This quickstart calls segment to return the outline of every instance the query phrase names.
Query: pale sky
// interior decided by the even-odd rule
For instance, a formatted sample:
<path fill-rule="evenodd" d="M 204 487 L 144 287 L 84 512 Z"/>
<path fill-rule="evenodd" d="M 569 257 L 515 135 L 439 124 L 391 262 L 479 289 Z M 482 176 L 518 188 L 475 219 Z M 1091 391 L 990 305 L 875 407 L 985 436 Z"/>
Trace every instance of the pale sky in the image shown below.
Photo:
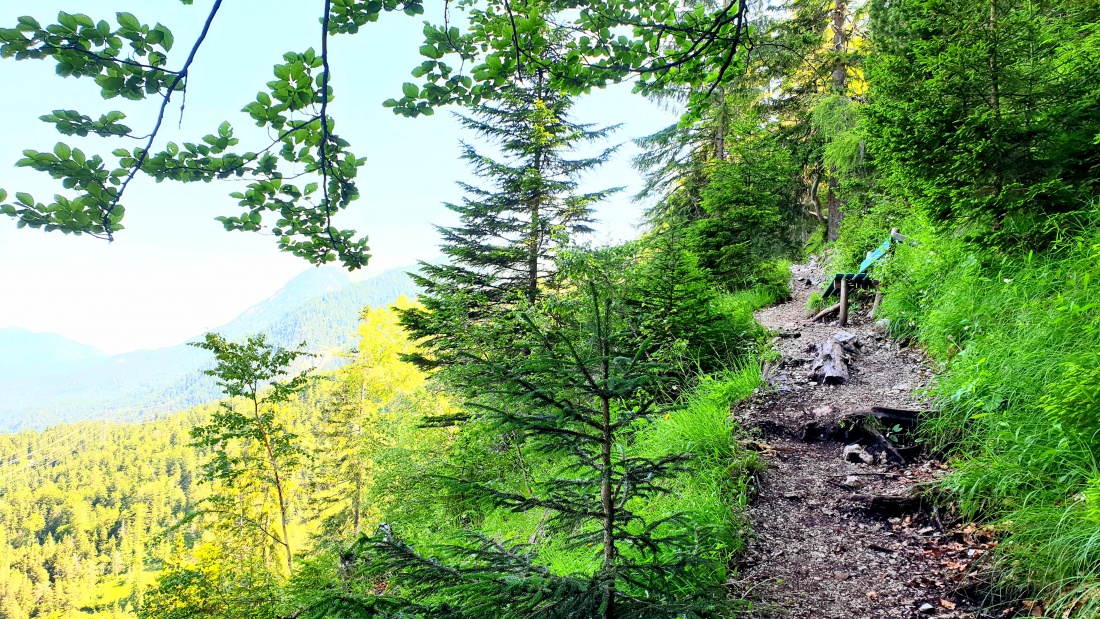
<path fill-rule="evenodd" d="M 112 353 L 174 345 L 221 324 L 267 296 L 309 265 L 300 259 L 278 251 L 271 236 L 226 232 L 212 217 L 241 211 L 227 194 L 238 189 L 232 182 L 206 185 L 156 184 L 140 174 L 127 191 L 125 228 L 113 242 L 17 228 L 13 219 L 0 216 L 0 327 L 17 326 L 40 332 L 54 332 Z M 373 257 L 367 274 L 437 256 L 438 237 L 431 225 L 452 222 L 442 203 L 462 197 L 454 181 L 471 179 L 459 157 L 459 139 L 471 139 L 446 112 L 410 120 L 395 116 L 380 103 L 398 93 L 419 61 L 422 19 L 388 13 L 353 36 L 331 39 L 334 101 L 329 107 L 338 131 L 367 162 L 360 174 L 361 199 L 335 223 L 369 234 Z M 318 3 L 284 0 L 232 0 L 225 2 L 193 66 L 181 129 L 178 99 L 174 99 L 155 150 L 168 141 L 196 141 L 226 119 L 234 125 L 244 151 L 263 137 L 240 110 L 271 77 L 271 68 L 285 52 L 319 47 Z M 49 151 L 59 139 L 90 152 L 108 152 L 120 145 L 100 138 L 78 139 L 62 136 L 37 118 L 55 109 L 74 109 L 94 117 L 108 109 L 121 109 L 136 133 L 148 131 L 155 102 L 103 101 L 93 81 L 58 78 L 49 61 L 15 61 L 0 59 L 0 117 L 5 119 L 0 141 L 0 188 L 32 193 L 40 203 L 65 189 L 44 174 L 13 167 L 24 148 Z M 212 0 L 198 0 L 188 8 L 177 2 L 42 0 L 32 2 L 0 2 L 0 25 L 12 27 L 20 14 L 30 14 L 45 24 L 63 10 L 113 22 L 114 11 L 129 11 L 146 23 L 162 22 L 174 31 L 176 42 L 168 68 L 179 67 L 209 9 Z M 574 109 L 575 121 L 623 125 L 616 142 L 647 135 L 675 121 L 675 117 L 621 86 L 584 97 Z M 627 190 L 599 208 L 600 229 L 595 242 L 632 238 L 642 209 L 628 198 L 641 184 L 628 162 L 634 146 L 626 144 L 617 157 L 590 180 L 591 189 L 625 184 Z"/>

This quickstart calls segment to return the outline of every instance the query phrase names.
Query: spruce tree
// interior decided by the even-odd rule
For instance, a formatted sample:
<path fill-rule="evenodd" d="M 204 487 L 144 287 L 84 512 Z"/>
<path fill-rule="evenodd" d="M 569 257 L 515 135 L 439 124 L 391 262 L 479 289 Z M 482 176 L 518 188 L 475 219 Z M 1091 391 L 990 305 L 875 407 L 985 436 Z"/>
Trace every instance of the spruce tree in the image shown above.
<path fill-rule="evenodd" d="M 417 550 L 402 539 L 401 532 L 383 525 L 373 537 L 361 539 L 357 558 L 365 576 L 387 582 L 386 593 L 362 599 L 364 606 L 401 608 L 390 616 L 425 617 L 564 618 L 663 618 L 712 616 L 728 607 L 723 591 L 692 585 L 685 573 L 706 563 L 694 525 L 677 515 L 655 515 L 645 510 L 654 497 L 667 492 L 671 478 L 683 470 L 687 457 L 677 454 L 651 458 L 637 449 L 636 434 L 673 410 L 667 390 L 668 369 L 652 340 L 637 337 L 645 328 L 621 291 L 623 273 L 602 268 L 596 258 L 572 266 L 577 275 L 564 280 L 570 292 L 547 295 L 534 306 L 510 315 L 515 348 L 525 353 L 504 359 L 492 351 L 464 350 L 468 371 L 449 375 L 454 385 L 468 395 L 467 406 L 503 434 L 521 435 L 528 458 L 544 464 L 519 485 L 457 479 L 446 480 L 489 508 L 539 515 L 542 535 L 553 541 L 554 551 L 575 557 L 572 571 L 552 570 L 539 556 L 544 547 L 531 540 L 499 539 L 468 528 L 453 545 Z"/>
<path fill-rule="evenodd" d="M 403 322 L 413 335 L 431 340 L 434 353 L 453 350 L 458 341 L 497 311 L 513 307 L 517 302 L 534 303 L 554 273 L 554 256 L 576 236 L 590 232 L 594 205 L 620 189 L 616 188 L 590 192 L 578 192 L 581 177 L 604 163 L 616 149 L 612 146 L 590 157 L 574 156 L 579 148 L 606 139 L 616 127 L 595 127 L 570 120 L 571 98 L 546 86 L 547 79 L 540 68 L 520 82 L 504 87 L 497 99 L 472 107 L 467 115 L 459 116 L 464 127 L 499 151 L 499 157 L 489 156 L 470 143 L 463 144 L 463 157 L 482 181 L 481 185 L 461 184 L 467 196 L 459 204 L 446 204 L 461 220 L 457 226 L 437 228 L 443 238 L 442 250 L 448 261 L 444 264 L 420 263 L 420 272 L 412 277 L 425 290 L 420 300 L 425 308 L 406 311 Z"/>

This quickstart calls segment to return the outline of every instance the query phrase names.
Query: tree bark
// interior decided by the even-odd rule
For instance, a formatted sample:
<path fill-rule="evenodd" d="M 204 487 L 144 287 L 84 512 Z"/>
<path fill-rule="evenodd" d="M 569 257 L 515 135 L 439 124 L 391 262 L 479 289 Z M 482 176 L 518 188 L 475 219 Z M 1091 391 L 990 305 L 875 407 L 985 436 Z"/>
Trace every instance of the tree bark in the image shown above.
<path fill-rule="evenodd" d="M 835 335 L 817 346 L 817 353 L 811 367 L 811 378 L 822 384 L 842 384 L 848 381 L 850 376 L 848 366 L 849 356 L 843 341 Z"/>
<path fill-rule="evenodd" d="M 615 512 L 612 478 L 612 447 L 614 439 L 610 412 L 610 395 L 600 396 L 602 411 L 601 426 L 602 430 L 601 463 L 603 467 L 601 479 L 601 503 L 603 514 L 603 573 L 607 580 L 605 592 L 604 617 L 610 619 L 615 616 L 614 606 L 616 591 L 616 577 L 614 572 L 616 555 L 614 530 Z M 599 320 L 597 312 L 597 337 L 600 351 L 603 388 L 606 393 L 610 374 L 610 351 L 604 330 L 600 328 Z"/>
<path fill-rule="evenodd" d="M 263 429 L 260 421 L 259 406 L 258 402 L 254 398 L 254 416 L 261 431 L 268 456 L 273 475 L 273 484 L 276 490 L 279 508 L 282 534 L 282 542 L 285 548 L 288 571 L 288 575 L 292 573 L 293 557 L 288 531 L 288 523 L 287 508 L 282 481 L 280 475 L 277 460 L 274 453 L 269 434 Z"/>
<path fill-rule="evenodd" d="M 833 89 L 836 95 L 845 95 L 847 82 L 847 62 L 843 55 L 846 51 L 847 43 L 847 33 L 845 29 L 848 13 L 848 2 L 841 0 L 837 0 L 832 15 L 833 51 L 837 56 L 836 65 L 832 73 Z M 837 196 L 838 181 L 836 165 L 831 165 L 829 171 L 827 201 L 828 215 L 826 240 L 831 241 L 837 240 L 839 235 L 839 226 L 843 216 L 840 210 L 840 202 Z"/>
<path fill-rule="evenodd" d="M 605 618 L 609 619 L 614 616 L 613 608 L 615 596 L 615 578 L 613 573 L 615 557 L 614 520 L 615 516 L 615 509 L 613 497 L 611 456 L 612 436 L 610 417 L 610 402 L 608 398 L 602 398 L 603 425 L 603 441 L 601 457 L 601 461 L 603 468 L 601 483 L 601 500 L 604 519 L 603 526 L 603 570 L 608 578 L 605 608 Z"/>
<path fill-rule="evenodd" d="M 838 181 L 836 176 L 837 172 L 836 166 L 830 166 L 830 177 L 828 181 L 827 202 L 827 241 L 836 241 L 839 236 L 839 227 L 842 217 L 839 200 L 837 194 Z"/>

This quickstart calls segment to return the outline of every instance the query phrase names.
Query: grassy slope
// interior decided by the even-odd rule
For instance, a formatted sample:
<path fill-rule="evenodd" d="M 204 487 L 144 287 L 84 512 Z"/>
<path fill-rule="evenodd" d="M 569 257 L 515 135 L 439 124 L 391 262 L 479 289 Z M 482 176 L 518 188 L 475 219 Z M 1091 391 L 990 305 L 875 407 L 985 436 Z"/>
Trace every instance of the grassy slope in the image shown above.
<path fill-rule="evenodd" d="M 1046 598 L 1053 616 L 1097 616 L 1100 598 L 1088 593 L 1100 586 L 1100 362 L 1100 233 L 1095 230 L 1064 239 L 1049 253 L 1011 256 L 980 249 L 931 232 L 912 221 L 906 230 L 920 245 L 902 247 L 877 271 L 888 287 L 882 311 L 897 336 L 916 338 L 945 368 L 935 392 L 939 413 L 926 430 L 929 442 L 942 452 L 956 456 L 954 472 L 945 485 L 965 516 L 996 523 L 1009 535 L 1000 550 L 1005 584 L 1017 594 Z"/>

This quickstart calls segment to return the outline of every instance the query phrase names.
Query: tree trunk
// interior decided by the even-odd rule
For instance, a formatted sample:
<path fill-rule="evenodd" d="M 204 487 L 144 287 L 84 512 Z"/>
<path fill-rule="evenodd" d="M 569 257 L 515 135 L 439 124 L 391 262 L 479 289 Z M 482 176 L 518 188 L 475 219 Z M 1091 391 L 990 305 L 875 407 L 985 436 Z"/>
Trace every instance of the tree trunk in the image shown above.
<path fill-rule="evenodd" d="M 827 202 L 827 208 L 828 212 L 827 221 L 827 233 L 826 240 L 831 242 L 837 240 L 839 236 L 839 227 L 842 217 L 840 210 L 840 204 L 836 191 L 838 184 L 836 176 L 837 171 L 835 166 L 830 166 L 830 177 L 828 181 Z"/>
<path fill-rule="evenodd" d="M 282 542 L 285 548 L 288 571 L 288 575 L 292 573 L 293 557 L 288 531 L 287 505 L 284 494 L 283 483 L 280 476 L 278 465 L 268 433 L 264 430 L 260 422 L 259 405 L 254 400 L 254 416 L 261 430 L 273 475 L 273 482 L 277 495 L 282 535 Z"/>
<path fill-rule="evenodd" d="M 355 492 L 353 504 L 353 529 L 355 537 L 358 538 L 360 531 L 361 524 L 360 523 L 361 515 L 360 500 L 362 489 L 362 476 L 358 468 L 355 477 Z"/>
<path fill-rule="evenodd" d="M 530 205 L 530 230 L 527 242 L 528 255 L 526 291 L 527 302 L 533 304 L 537 298 L 538 288 L 538 273 L 539 247 L 541 239 L 540 223 L 541 191 L 538 195 L 533 196 Z M 542 146 L 540 145 L 534 153 L 533 167 L 536 174 L 541 177 L 543 163 L 542 158 Z M 543 75 L 540 70 L 537 76 L 537 86 L 536 91 L 541 99 Z"/>
<path fill-rule="evenodd" d="M 610 417 L 610 401 L 605 396 L 602 400 L 602 412 L 603 440 L 601 462 L 603 467 L 601 483 L 601 501 L 603 513 L 603 570 L 608 579 L 605 604 L 605 618 L 610 618 L 614 616 L 613 609 L 615 594 L 615 579 L 614 575 L 615 549 L 614 526 L 615 510 L 612 486 L 612 465 L 611 461 L 612 435 Z"/>
<path fill-rule="evenodd" d="M 601 464 L 603 468 L 601 479 L 601 503 L 603 514 L 603 572 L 607 580 L 605 592 L 604 617 L 610 619 L 614 616 L 614 608 L 616 589 L 616 579 L 614 571 L 616 555 L 614 530 L 615 512 L 612 478 L 612 447 L 614 439 L 610 412 L 610 396 L 601 396 L 602 416 L 601 422 L 602 434 Z M 606 335 L 600 327 L 599 315 L 597 311 L 597 338 L 601 360 L 602 379 L 605 392 L 610 376 L 610 352 Z M 606 305 L 605 318 L 610 312 L 610 306 Z"/>
<path fill-rule="evenodd" d="M 355 492 L 352 503 L 354 536 L 358 538 L 361 527 L 361 509 L 363 474 L 362 475 L 363 465 L 358 457 L 355 462 Z M 363 427 L 365 392 L 365 377 L 359 373 L 360 387 L 357 421 L 352 431 L 355 438 L 355 448 L 357 453 L 361 454 L 360 450 L 363 431 Z"/>
<path fill-rule="evenodd" d="M 724 90 L 720 88 L 715 91 L 721 99 L 718 105 L 717 128 L 715 139 L 715 156 L 718 161 L 724 161 L 726 157 L 725 135 L 727 122 L 727 114 Z"/>
<path fill-rule="evenodd" d="M 847 43 L 847 34 L 845 27 L 847 21 L 848 5 L 846 1 L 837 0 L 832 15 L 833 51 L 837 56 L 836 65 L 832 73 L 833 87 L 835 94 L 843 96 L 846 92 L 847 78 L 847 62 L 843 55 L 846 51 Z M 840 202 L 837 196 L 837 169 L 835 165 L 830 166 L 827 199 L 828 215 L 826 241 L 834 241 L 838 239 L 841 220 Z"/>

